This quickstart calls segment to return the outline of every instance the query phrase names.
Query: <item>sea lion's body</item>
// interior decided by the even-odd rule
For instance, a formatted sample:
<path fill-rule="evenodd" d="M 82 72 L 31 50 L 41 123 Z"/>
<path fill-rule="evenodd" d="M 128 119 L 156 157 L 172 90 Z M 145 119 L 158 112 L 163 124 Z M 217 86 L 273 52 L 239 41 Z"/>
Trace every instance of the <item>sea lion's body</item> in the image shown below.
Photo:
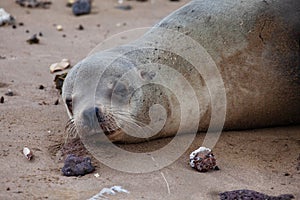
<path fill-rule="evenodd" d="M 189 48 L 184 44 L 177 44 L 180 38 L 189 37 L 204 48 L 215 63 L 222 78 L 226 95 L 226 113 L 224 129 L 245 129 L 295 124 L 300 123 L 300 4 L 297 0 L 281 1 L 246 1 L 242 2 L 231 0 L 197 0 L 189 3 L 164 19 L 137 41 L 102 52 L 92 54 L 75 66 L 68 75 L 64 83 L 63 96 L 68 108 L 70 117 L 74 119 L 77 131 L 81 133 L 101 128 L 112 141 L 131 142 L 142 141 L 146 138 L 139 139 L 125 134 L 119 123 L 115 123 L 121 118 L 114 119 L 115 114 L 120 115 L 120 110 L 125 110 L 130 116 L 144 124 L 150 124 L 149 109 L 154 104 L 161 104 L 166 110 L 166 118 L 163 128 L 152 138 L 156 138 L 175 135 L 181 120 L 180 114 L 189 101 L 181 101 L 175 98 L 174 92 L 154 84 L 156 79 L 160 77 L 164 79 L 166 85 L 175 85 L 181 87 L 180 79 L 173 78 L 177 74 L 171 70 L 162 70 L 166 66 L 177 71 L 192 87 L 197 99 L 200 111 L 198 121 L 200 131 L 208 129 L 211 117 L 211 92 L 207 85 L 207 80 L 212 85 L 218 74 L 210 73 L 204 75 L 198 72 L 203 63 L 199 62 L 199 67 L 188 61 L 200 57 L 193 47 Z M 191 126 L 187 120 L 183 127 L 185 132 L 189 132 Z M 136 83 L 148 82 L 142 88 L 138 89 Z M 218 83 L 215 89 L 221 93 L 223 85 Z M 111 104 L 118 105 L 118 112 L 114 112 Z M 193 115 L 193 110 L 187 106 L 186 110 Z M 127 76 L 129 74 L 135 73 L 135 77 Z M 178 88 L 184 91 L 186 88 Z M 172 33 L 167 33 L 169 29 Z M 182 55 L 177 54 L 182 51 Z"/>

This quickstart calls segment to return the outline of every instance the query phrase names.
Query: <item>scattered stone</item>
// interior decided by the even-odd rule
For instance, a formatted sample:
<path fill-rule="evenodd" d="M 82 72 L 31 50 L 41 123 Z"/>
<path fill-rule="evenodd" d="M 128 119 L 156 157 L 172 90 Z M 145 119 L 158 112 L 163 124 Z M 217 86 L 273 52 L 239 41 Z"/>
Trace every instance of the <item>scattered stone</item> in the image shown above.
<path fill-rule="evenodd" d="M 54 105 L 58 105 L 59 103 L 59 99 L 57 99 L 54 103 Z"/>
<path fill-rule="evenodd" d="M 5 103 L 4 102 L 4 98 L 5 97 L 1 96 L 0 101 L 1 104 Z"/>
<path fill-rule="evenodd" d="M 7 96 L 14 96 L 14 94 L 11 89 L 7 89 L 9 90 L 4 94 Z"/>
<path fill-rule="evenodd" d="M 15 20 L 13 16 L 8 13 L 2 8 L 0 8 L 0 26 L 8 24 L 9 25 L 15 24 Z"/>
<path fill-rule="evenodd" d="M 63 73 L 63 74 L 56 75 L 54 79 L 56 89 L 60 91 L 60 95 L 62 92 L 62 88 L 64 80 L 67 75 L 67 73 Z"/>
<path fill-rule="evenodd" d="M 131 10 L 132 8 L 132 6 L 130 5 L 119 5 L 114 8 L 116 8 L 122 10 Z"/>
<path fill-rule="evenodd" d="M 21 7 L 34 8 L 42 8 L 46 9 L 49 8 L 52 3 L 51 1 L 46 1 L 42 0 L 44 1 L 32 0 L 16 0 L 15 2 L 21 6 Z"/>
<path fill-rule="evenodd" d="M 79 157 L 73 154 L 69 154 L 65 160 L 64 165 L 62 169 L 62 172 L 64 176 L 82 176 L 89 173 L 93 172 L 95 169 L 93 165 L 92 167 L 91 159 L 88 157 Z"/>
<path fill-rule="evenodd" d="M 62 31 L 63 29 L 62 25 L 56 25 L 56 29 L 59 31 Z"/>
<path fill-rule="evenodd" d="M 31 150 L 27 147 L 24 147 L 23 149 L 23 153 L 25 157 L 29 160 L 32 160 L 33 156 L 33 154 Z"/>
<path fill-rule="evenodd" d="M 229 191 L 222 193 L 219 194 L 220 198 L 220 200 L 231 200 L 244 199 L 263 200 L 289 200 L 294 199 L 294 196 L 291 194 L 285 194 L 277 196 L 271 196 L 261 193 L 251 190 L 236 190 L 232 191 Z"/>
<path fill-rule="evenodd" d="M 43 90 L 45 87 L 42 85 L 40 85 L 39 88 L 41 90 Z"/>
<path fill-rule="evenodd" d="M 8 191 L 10 191 L 10 188 L 8 187 L 5 189 Z"/>
<path fill-rule="evenodd" d="M 121 23 L 117 23 L 116 25 L 117 27 L 126 26 L 128 24 L 125 22 Z"/>
<path fill-rule="evenodd" d="M 18 27 L 16 25 L 12 25 L 12 28 L 15 29 Z"/>
<path fill-rule="evenodd" d="M 219 170 L 219 167 L 216 166 L 216 160 L 213 155 L 211 149 L 205 147 L 201 147 L 191 153 L 190 156 L 190 166 L 200 172 L 206 172 L 210 170 Z"/>
<path fill-rule="evenodd" d="M 39 43 L 39 39 L 38 39 L 36 34 L 35 33 L 32 37 L 27 40 L 27 43 L 32 44 L 38 44 Z"/>
<path fill-rule="evenodd" d="M 72 7 L 75 2 L 75 0 L 68 0 L 67 4 L 65 5 L 68 7 Z"/>
<path fill-rule="evenodd" d="M 44 101 L 41 102 L 37 104 L 42 105 L 48 105 L 50 104 Z"/>
<path fill-rule="evenodd" d="M 84 30 L 84 27 L 80 24 L 77 29 L 80 30 Z"/>
<path fill-rule="evenodd" d="M 28 33 L 31 31 L 27 30 L 24 32 Z"/>
<path fill-rule="evenodd" d="M 20 26 L 24 26 L 24 23 L 23 22 L 19 22 L 18 25 Z"/>
<path fill-rule="evenodd" d="M 284 176 L 290 176 L 290 174 L 288 173 L 284 173 Z"/>
<path fill-rule="evenodd" d="M 66 36 L 66 34 L 63 34 L 62 37 L 65 38 Z"/>
<path fill-rule="evenodd" d="M 50 67 L 50 72 L 53 73 L 58 71 L 62 71 L 70 67 L 70 61 L 67 59 L 62 59 L 60 62 L 51 64 Z"/>
<path fill-rule="evenodd" d="M 83 15 L 85 14 L 89 14 L 91 11 L 91 0 L 78 0 L 74 3 L 73 3 L 72 7 L 72 11 L 75 16 Z"/>
<path fill-rule="evenodd" d="M 43 33 L 41 32 L 39 32 L 39 36 L 42 37 L 43 37 Z"/>

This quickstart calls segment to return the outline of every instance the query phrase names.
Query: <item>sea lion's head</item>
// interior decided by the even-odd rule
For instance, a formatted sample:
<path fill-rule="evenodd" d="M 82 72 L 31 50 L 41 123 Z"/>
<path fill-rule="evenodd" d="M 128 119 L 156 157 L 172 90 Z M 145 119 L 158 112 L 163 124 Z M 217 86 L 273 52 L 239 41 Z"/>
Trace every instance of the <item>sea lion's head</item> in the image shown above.
<path fill-rule="evenodd" d="M 151 82 L 156 78 L 157 73 L 150 69 L 123 56 L 117 55 L 111 52 L 101 52 L 92 55 L 84 59 L 71 69 L 66 78 L 63 87 L 62 97 L 69 114 L 70 119 L 67 125 L 67 129 L 70 135 L 78 135 L 83 136 L 99 134 L 106 135 L 109 140 L 116 142 L 136 142 L 153 136 L 161 130 L 154 130 L 151 127 L 162 129 L 165 123 L 165 120 L 170 113 L 169 108 L 169 96 L 164 88 Z M 162 106 L 155 106 L 158 104 Z"/>

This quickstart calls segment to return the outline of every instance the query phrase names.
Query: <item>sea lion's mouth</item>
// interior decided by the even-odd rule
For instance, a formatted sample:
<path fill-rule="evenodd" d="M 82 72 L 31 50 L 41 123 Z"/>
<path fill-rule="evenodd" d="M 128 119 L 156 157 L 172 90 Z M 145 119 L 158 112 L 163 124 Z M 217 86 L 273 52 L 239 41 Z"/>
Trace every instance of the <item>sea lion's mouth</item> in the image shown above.
<path fill-rule="evenodd" d="M 120 132 L 121 129 L 117 124 L 112 114 L 106 111 L 105 109 L 96 107 L 95 110 L 96 115 L 97 119 L 98 122 L 100 127 L 106 136 L 112 136 L 119 132 Z"/>

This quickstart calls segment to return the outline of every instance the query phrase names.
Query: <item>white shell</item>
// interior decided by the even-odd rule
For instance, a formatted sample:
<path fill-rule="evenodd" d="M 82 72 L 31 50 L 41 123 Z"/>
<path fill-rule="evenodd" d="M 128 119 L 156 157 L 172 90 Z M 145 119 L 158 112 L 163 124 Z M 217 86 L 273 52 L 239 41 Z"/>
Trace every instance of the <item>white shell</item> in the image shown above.
<path fill-rule="evenodd" d="M 63 29 L 62 25 L 57 25 L 56 28 L 58 31 L 62 31 Z"/>
<path fill-rule="evenodd" d="M 23 153 L 25 157 L 29 160 L 31 160 L 33 156 L 32 152 L 29 148 L 25 147 L 23 149 Z"/>
<path fill-rule="evenodd" d="M 67 59 L 62 59 L 62 61 L 58 63 L 54 63 L 50 65 L 50 72 L 53 73 L 55 72 L 64 70 L 68 68 L 69 66 L 70 68 L 70 61 Z"/>
<path fill-rule="evenodd" d="M 210 149 L 206 147 L 199 147 L 199 148 L 193 151 L 190 155 L 190 165 L 193 169 L 194 168 L 194 164 L 193 160 L 196 155 L 201 152 L 205 152 L 205 154 L 207 154 L 211 152 L 211 149 Z"/>

